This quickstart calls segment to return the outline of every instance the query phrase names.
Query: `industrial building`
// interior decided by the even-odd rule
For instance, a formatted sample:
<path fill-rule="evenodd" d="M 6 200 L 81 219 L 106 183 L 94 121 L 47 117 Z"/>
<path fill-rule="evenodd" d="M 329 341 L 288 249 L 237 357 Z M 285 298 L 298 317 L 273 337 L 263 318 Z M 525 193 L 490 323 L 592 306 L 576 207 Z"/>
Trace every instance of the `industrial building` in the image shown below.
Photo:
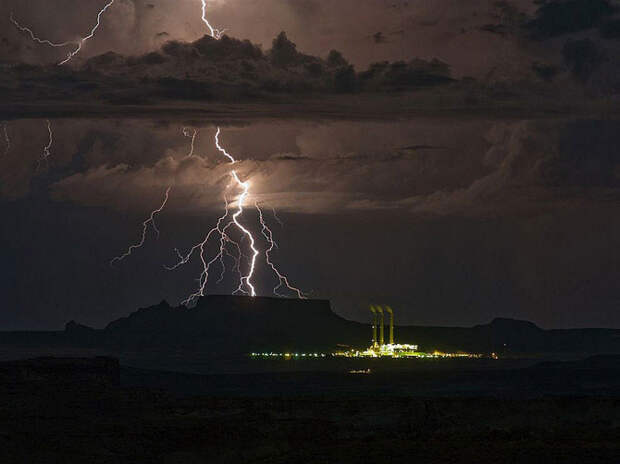
<path fill-rule="evenodd" d="M 320 352 L 319 350 L 311 352 L 303 349 L 290 351 L 262 351 L 249 353 L 251 358 L 259 359 L 309 360 L 331 358 L 389 358 L 414 359 L 427 358 L 431 359 L 446 358 L 473 358 L 482 357 L 482 355 L 462 352 L 448 353 L 436 351 L 428 352 L 420 351 L 418 344 L 403 344 L 395 342 L 395 317 L 393 307 L 386 305 L 370 305 L 369 309 L 372 315 L 371 327 L 371 343 L 367 349 L 353 348 L 327 353 Z M 389 319 L 387 326 L 387 338 L 386 335 L 386 315 Z"/>
<path fill-rule="evenodd" d="M 370 305 L 370 310 L 373 316 L 372 325 L 372 342 L 369 348 L 363 351 L 352 350 L 334 353 L 335 356 L 356 357 L 393 357 L 397 358 L 408 357 L 419 357 L 425 354 L 418 351 L 418 345 L 408 344 L 398 344 L 394 342 L 394 311 L 390 306 Z M 389 316 L 389 341 L 385 344 L 385 331 L 384 329 L 386 312 Z"/>

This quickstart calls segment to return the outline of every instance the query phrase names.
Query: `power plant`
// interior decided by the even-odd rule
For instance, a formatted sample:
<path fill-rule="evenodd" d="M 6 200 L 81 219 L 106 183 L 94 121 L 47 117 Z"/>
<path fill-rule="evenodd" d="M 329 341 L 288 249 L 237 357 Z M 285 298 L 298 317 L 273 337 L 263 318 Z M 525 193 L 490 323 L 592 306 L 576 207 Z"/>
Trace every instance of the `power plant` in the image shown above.
<path fill-rule="evenodd" d="M 371 325 L 371 342 L 369 348 L 350 348 L 329 353 L 296 351 L 282 352 L 267 351 L 263 352 L 251 352 L 250 357 L 266 359 L 281 358 L 285 360 L 310 360 L 336 357 L 341 358 L 418 358 L 444 358 L 479 357 L 483 355 L 460 352 L 454 353 L 448 353 L 436 351 L 428 352 L 419 351 L 417 344 L 407 344 L 395 343 L 395 316 L 393 308 L 388 305 L 371 304 L 369 309 L 372 316 Z M 386 344 L 386 320 L 386 316 L 390 316 Z"/>
<path fill-rule="evenodd" d="M 390 306 L 370 305 L 369 309 L 372 314 L 372 341 L 370 347 L 362 351 L 352 350 L 333 353 L 337 356 L 352 357 L 420 357 L 424 354 L 418 351 L 418 345 L 408 344 L 398 344 L 394 343 L 394 311 Z M 385 316 L 386 312 L 389 316 L 389 343 L 385 344 Z"/>
<path fill-rule="evenodd" d="M 379 305 L 370 305 L 370 310 L 373 316 L 372 327 L 372 342 L 370 347 L 366 351 L 345 352 L 350 356 L 387 357 L 402 357 L 419 356 L 418 349 L 418 345 L 408 344 L 398 344 L 394 343 L 394 310 L 386 304 L 385 308 Z M 389 314 L 389 343 L 386 344 L 384 335 L 385 331 L 384 326 L 386 313 Z"/>
<path fill-rule="evenodd" d="M 394 345 L 394 316 L 392 308 L 386 305 L 385 310 L 380 306 L 370 305 L 370 310 L 373 314 L 374 318 L 373 323 L 373 332 L 372 347 L 384 346 L 384 313 L 388 313 L 390 315 L 389 336 L 389 345 Z M 377 343 L 377 324 L 379 324 L 379 340 Z"/>

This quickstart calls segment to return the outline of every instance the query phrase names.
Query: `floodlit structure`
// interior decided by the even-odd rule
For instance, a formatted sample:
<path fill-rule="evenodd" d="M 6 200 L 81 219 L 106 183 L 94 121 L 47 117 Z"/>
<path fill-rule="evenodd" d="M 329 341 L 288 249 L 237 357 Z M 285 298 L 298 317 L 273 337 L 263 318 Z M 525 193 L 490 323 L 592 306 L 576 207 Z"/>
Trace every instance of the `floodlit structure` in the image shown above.
<path fill-rule="evenodd" d="M 286 360 L 302 360 L 331 357 L 361 358 L 437 359 L 452 358 L 480 358 L 484 355 L 461 352 L 450 353 L 437 351 L 429 352 L 419 351 L 417 344 L 405 344 L 395 343 L 394 336 L 394 310 L 389 306 L 370 305 L 369 308 L 372 315 L 371 329 L 372 333 L 372 341 L 370 347 L 364 350 L 354 349 L 329 353 L 291 353 L 255 352 L 250 355 L 254 359 L 280 358 Z M 389 342 L 385 344 L 384 319 L 386 312 L 389 316 Z M 370 369 L 364 370 L 353 370 L 349 373 L 371 373 Z M 496 355 L 492 352 L 491 357 L 497 359 Z"/>
<path fill-rule="evenodd" d="M 356 357 L 396 357 L 400 358 L 407 357 L 421 357 L 424 353 L 418 352 L 418 345 L 406 344 L 398 344 L 394 343 L 394 310 L 389 306 L 385 306 L 385 310 L 381 305 L 370 305 L 370 310 L 373 315 L 372 326 L 372 343 L 370 347 L 364 351 L 354 350 L 334 353 L 335 356 Z M 385 313 L 390 314 L 389 339 L 389 343 L 385 344 L 384 323 L 384 317 Z M 377 331 L 378 333 L 378 341 L 377 338 Z"/>

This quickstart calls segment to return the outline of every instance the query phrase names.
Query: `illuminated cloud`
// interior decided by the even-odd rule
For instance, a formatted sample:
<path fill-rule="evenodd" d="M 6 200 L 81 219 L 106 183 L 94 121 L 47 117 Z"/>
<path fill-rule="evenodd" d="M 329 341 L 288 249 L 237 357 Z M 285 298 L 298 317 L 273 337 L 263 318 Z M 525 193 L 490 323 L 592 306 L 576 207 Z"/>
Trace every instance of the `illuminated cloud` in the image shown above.
<path fill-rule="evenodd" d="M 493 20 L 494 10 L 489 8 L 487 0 L 427 2 L 368 0 L 302 0 L 209 0 L 207 4 L 209 21 L 216 27 L 227 28 L 232 36 L 262 44 L 264 49 L 270 48 L 272 39 L 284 29 L 302 52 L 325 57 L 331 49 L 338 49 L 360 69 L 376 61 L 436 57 L 451 64 L 457 75 L 483 75 L 500 60 L 516 72 L 522 64 L 531 62 L 531 51 L 520 48 L 517 41 L 500 39 L 489 40 L 488 34 L 479 30 L 480 26 Z M 131 0 L 117 2 L 106 14 L 106 24 L 98 32 L 97 40 L 88 42 L 80 56 L 89 57 L 109 51 L 125 54 L 137 54 L 154 50 L 162 44 L 161 32 L 166 32 L 165 39 L 193 41 L 205 34 L 205 26 L 201 19 L 201 0 Z M 10 49 L 0 49 L 0 59 L 25 59 L 34 63 L 64 56 L 62 52 L 34 46 L 29 41 L 21 39 L 8 20 L 11 11 L 40 34 L 55 41 L 75 40 L 91 27 L 90 21 L 102 5 L 98 2 L 80 2 L 76 0 L 32 1 L 9 0 L 0 5 L 0 21 L 6 21 L 0 34 L 16 45 Z M 532 10 L 531 1 L 521 0 L 514 3 L 525 12 Z M 386 41 L 376 44 L 375 35 L 381 31 Z"/>
<path fill-rule="evenodd" d="M 332 214 L 348 210 L 401 209 L 419 213 L 467 215 L 543 207 L 556 201 L 571 201 L 571 191 L 598 177 L 593 189 L 617 189 L 616 181 L 605 178 L 605 171 L 614 172 L 615 161 L 602 152 L 592 151 L 590 155 L 600 167 L 596 169 L 574 161 L 577 157 L 569 142 L 572 132 L 586 131 L 613 144 L 614 127 L 566 122 L 534 121 L 462 124 L 450 128 L 452 139 L 445 137 L 445 123 L 423 127 L 412 121 L 389 127 L 382 123 L 366 123 L 355 126 L 350 123 L 308 124 L 291 123 L 291 127 L 272 126 L 273 130 L 287 135 L 289 151 L 270 153 L 275 148 L 282 149 L 286 146 L 276 140 L 270 150 L 270 126 L 266 124 L 228 129 L 224 136 L 232 152 L 239 154 L 240 160 L 236 166 L 241 179 L 252 182 L 251 202 L 257 201 L 284 211 Z M 103 155 L 96 155 L 98 144 L 93 144 L 93 152 L 84 156 L 95 163 L 90 168 L 65 177 L 54 184 L 52 190 L 55 199 L 119 209 L 144 209 L 146 205 L 155 204 L 165 186 L 174 185 L 173 207 L 187 210 L 220 209 L 224 190 L 230 181 L 228 167 L 208 145 L 213 128 L 203 128 L 196 143 L 196 156 L 187 157 L 187 138 L 174 135 L 177 145 L 160 152 L 149 146 L 149 156 L 142 155 L 131 162 L 108 162 Z M 465 136 L 474 127 L 480 132 Z"/>

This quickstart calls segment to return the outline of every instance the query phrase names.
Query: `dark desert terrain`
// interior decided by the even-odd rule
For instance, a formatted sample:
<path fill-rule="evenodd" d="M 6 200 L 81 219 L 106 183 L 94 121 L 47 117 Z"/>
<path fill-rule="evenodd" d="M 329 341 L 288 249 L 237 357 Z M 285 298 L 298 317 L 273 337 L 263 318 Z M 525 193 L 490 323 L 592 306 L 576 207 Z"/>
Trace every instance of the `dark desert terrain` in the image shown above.
<path fill-rule="evenodd" d="M 491 340 L 509 340 L 514 349 L 498 359 L 251 359 L 245 350 L 273 347 L 276 351 L 294 346 L 324 351 L 337 341 L 363 344 L 370 327 L 344 320 L 331 312 L 328 302 L 230 297 L 207 297 L 193 309 L 172 308 L 163 303 L 110 323 L 103 331 L 70 323 L 64 332 L 38 333 L 4 333 L 0 349 L 4 359 L 35 353 L 70 353 L 74 356 L 0 362 L 2 462 L 162 462 L 369 462 L 417 459 L 423 462 L 494 462 L 507 459 L 513 462 L 613 462 L 620 454 L 620 356 L 595 354 L 579 359 L 574 345 L 590 339 L 591 352 L 618 351 L 618 331 L 557 331 L 552 335 L 525 321 L 497 320 L 488 325 L 471 328 L 396 327 L 398 336 L 435 339 L 438 347 L 464 348 L 482 347 Z M 207 338 L 197 319 L 213 320 L 213 311 L 221 315 L 216 324 L 235 334 L 234 343 L 214 332 Z M 124 361 L 111 357 L 74 357 L 93 352 L 118 354 Z M 298 325 L 291 326 L 285 315 L 294 315 Z M 539 340 L 548 338 L 562 341 L 541 345 Z M 334 332 L 318 331 L 319 327 L 332 327 Z M 251 312 L 263 314 L 255 320 L 248 316 Z M 250 324 L 252 338 L 243 331 Z M 277 335 L 289 333 L 290 341 Z"/>
<path fill-rule="evenodd" d="M 525 369 L 469 370 L 459 375 L 450 370 L 427 370 L 422 367 L 405 373 L 358 375 L 331 372 L 241 375 L 210 377 L 144 371 L 120 367 L 112 358 L 66 359 L 40 359 L 0 364 L 2 407 L 0 433 L 2 461 L 9 463 L 148 462 L 159 463 L 220 462 L 369 462 L 417 459 L 423 462 L 558 462 L 614 462 L 619 455 L 620 421 L 620 370 L 617 357 L 597 361 L 599 368 L 585 367 L 591 363 Z M 540 390 L 525 397 L 521 385 Z M 485 391 L 476 389 L 483 377 Z"/>

